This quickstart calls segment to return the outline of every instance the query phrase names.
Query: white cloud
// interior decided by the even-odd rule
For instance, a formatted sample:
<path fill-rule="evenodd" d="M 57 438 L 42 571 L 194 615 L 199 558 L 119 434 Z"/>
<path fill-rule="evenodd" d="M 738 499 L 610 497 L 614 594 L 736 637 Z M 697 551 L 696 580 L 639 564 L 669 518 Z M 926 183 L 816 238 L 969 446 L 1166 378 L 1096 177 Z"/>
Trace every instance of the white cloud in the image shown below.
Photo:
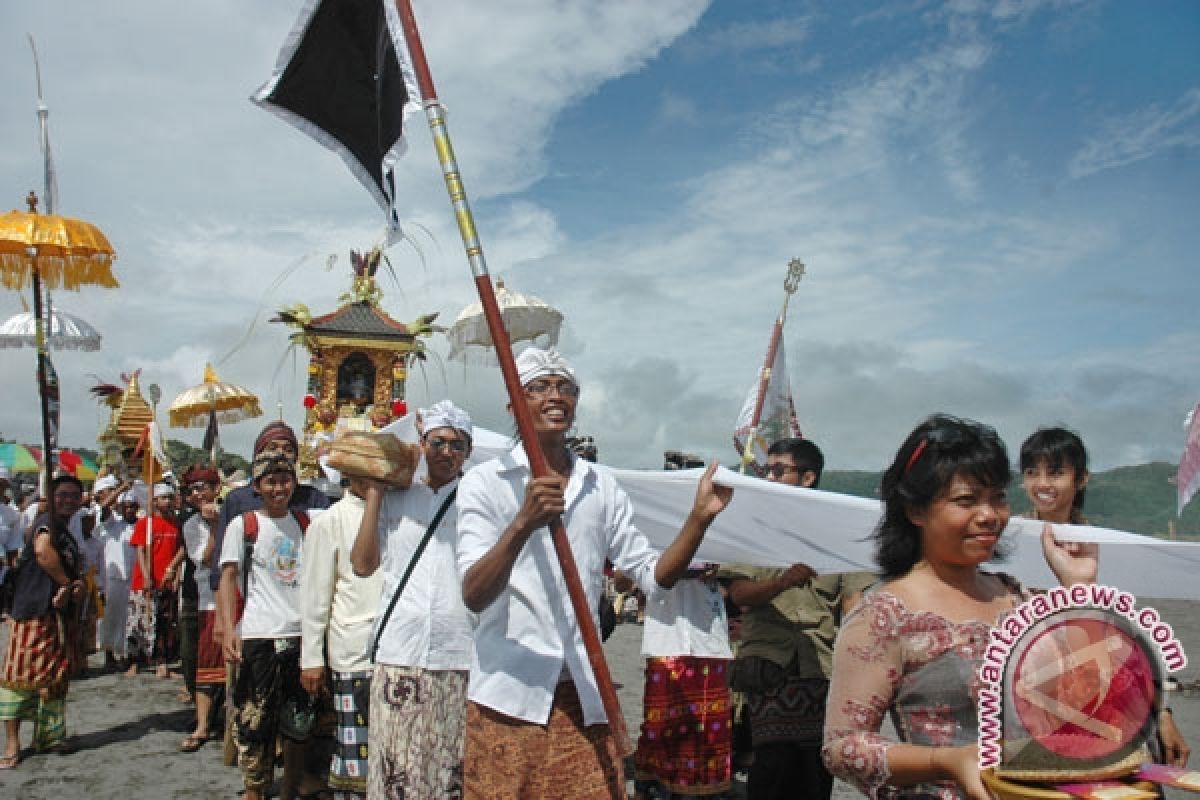
<path fill-rule="evenodd" d="M 1172 148 L 1191 148 L 1200 146 L 1200 87 L 1194 87 L 1185 92 L 1171 107 L 1164 109 L 1157 104 L 1132 113 L 1122 114 L 1103 122 L 1100 127 L 1072 158 L 1067 168 L 1068 176 L 1073 179 L 1080 179 L 1102 171 L 1117 168 L 1151 158 Z"/>
<path fill-rule="evenodd" d="M 610 463 L 654 468 L 668 447 L 731 460 L 730 432 L 744 393 L 759 368 L 790 257 L 800 256 L 810 268 L 790 306 L 787 344 L 800 419 L 837 467 L 879 468 L 913 423 L 940 409 L 995 423 L 1013 447 L 1037 425 L 1063 421 L 1084 433 L 1099 468 L 1137 458 L 1176 458 L 1181 414 L 1193 403 L 1199 341 L 1167 324 L 1112 343 L 1113 309 L 1165 318 L 1162 296 L 1193 296 L 1195 284 L 1183 271 L 1136 294 L 1102 265 L 1145 262 L 1148 251 L 1114 220 L 1125 210 L 1109 197 L 1062 187 L 1053 204 L 1011 199 L 1012 181 L 992 163 L 1026 174 L 1043 169 L 1037 158 L 995 153 L 985 135 L 998 70 L 1032 11 L 1060 12 L 1055 3 L 893 6 L 859 21 L 920 26 L 912 42 L 849 59 L 822 46 L 830 16 L 765 20 L 741 5 L 696 28 L 708 4 L 685 0 L 548 4 L 535 0 L 419 3 L 417 10 L 492 273 L 566 313 L 563 346 L 585 381 L 579 423 Z M 56 356 L 65 394 L 64 442 L 87 445 L 107 416 L 86 394 L 89 378 L 141 365 L 167 398 L 198 381 L 205 360 L 217 360 L 221 377 L 257 391 L 268 414 L 299 424 L 304 362 L 286 354 L 288 330 L 264 321 L 277 306 L 301 301 L 327 312 L 348 285 L 347 250 L 371 247 L 381 234 L 379 210 L 336 158 L 245 100 L 266 76 L 298 6 L 217 2 L 192 10 L 117 2 L 93 9 L 49 0 L 3 10 L 5 28 L 38 34 L 65 210 L 99 223 L 119 249 L 120 290 L 57 298 L 106 334 L 102 353 Z M 586 122 L 596 89 L 615 82 L 651 112 L 613 127 L 639 148 L 646 135 L 712 125 L 691 170 L 634 173 L 616 200 L 633 220 L 584 241 L 573 237 L 570 218 L 612 212 L 586 193 L 572 206 L 547 189 L 556 127 L 567 112 Z M 401 321 L 435 310 L 444 324 L 476 298 L 428 135 L 418 123 L 400 178 L 411 245 L 388 251 L 399 278 L 381 277 L 385 310 Z M 1189 140 L 1198 101 L 1193 89 L 1167 110 L 1123 111 L 1076 159 L 1072 168 L 1105 169 Z M 509 430 L 498 371 L 444 362 L 445 341 L 431 341 L 431 360 L 408 381 L 412 405 L 452 396 L 487 427 Z M 770 62 L 793 80 L 770 102 L 739 92 L 737 109 L 716 113 L 702 100 L 712 77 L 638 81 L 662 60 L 724 70 L 730 58 Z M 4 74 L 29 73 L 28 114 L 0 117 L 0 183 L 17 187 L 11 206 L 41 181 L 27 53 L 0 50 Z M 0 351 L 7 385 L 0 432 L 31 441 L 37 437 L 32 351 Z M 231 450 L 247 452 L 261 421 L 227 427 L 222 439 Z M 1155 262 L 1184 264 L 1187 237 L 1154 244 Z M 198 444 L 200 432 L 171 431 Z M 619 159 L 621 141 L 604 142 Z"/>

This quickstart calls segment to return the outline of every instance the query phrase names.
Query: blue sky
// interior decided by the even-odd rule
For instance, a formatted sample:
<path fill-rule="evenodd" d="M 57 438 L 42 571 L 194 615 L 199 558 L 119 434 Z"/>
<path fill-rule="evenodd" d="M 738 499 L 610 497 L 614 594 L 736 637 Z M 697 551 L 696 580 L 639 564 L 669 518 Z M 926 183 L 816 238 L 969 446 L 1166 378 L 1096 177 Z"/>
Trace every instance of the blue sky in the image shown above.
<path fill-rule="evenodd" d="M 799 418 L 836 468 L 880 469 L 915 422 L 937 410 L 994 423 L 1013 449 L 1038 425 L 1066 423 L 1085 436 L 1097 468 L 1179 458 L 1185 414 L 1200 398 L 1200 340 L 1194 320 L 1200 137 L 1200 7 L 1191 2 L 985 2 L 829 3 L 674 0 L 414 2 L 492 273 L 562 309 L 567 319 L 561 347 L 576 363 L 584 386 L 578 425 L 598 440 L 602 459 L 621 466 L 658 467 L 662 450 L 680 448 L 729 461 L 732 423 L 762 360 L 789 258 L 802 257 L 809 270 L 790 306 L 786 346 Z M 347 250 L 368 247 L 381 236 L 380 213 L 336 157 L 246 100 L 267 76 L 301 3 L 218 0 L 193 8 L 124 0 L 97 7 L 47 0 L 0 6 L 6 114 L 0 116 L 0 179 L 13 205 L 41 182 L 32 69 L 25 32 L 38 39 L 64 212 L 98 223 L 118 246 L 121 290 L 61 296 L 59 304 L 105 332 L 102 352 L 58 356 L 67 407 L 64 440 L 88 446 L 104 417 L 86 394 L 89 372 L 108 378 L 139 365 L 168 397 L 199 380 L 205 359 L 298 424 L 304 376 L 285 357 L 286 331 L 257 319 L 247 344 L 229 354 L 260 310 L 300 301 L 330 311 L 349 282 Z M 384 281 L 385 308 L 402 321 L 436 309 L 448 323 L 474 294 L 424 122 L 417 117 L 400 177 L 409 194 L 402 212 L 422 256 L 402 244 L 389 252 L 403 286 Z M 487 427 L 509 429 L 496 371 L 435 364 L 409 387 L 417 404 L 453 396 Z M 12 401 L 0 407 L 0 434 L 36 439 L 31 351 L 0 351 Z M 224 432 L 230 449 L 246 450 L 258 426 L 247 422 Z M 0 317 L 21 310 L 11 291 L 0 297 Z"/>

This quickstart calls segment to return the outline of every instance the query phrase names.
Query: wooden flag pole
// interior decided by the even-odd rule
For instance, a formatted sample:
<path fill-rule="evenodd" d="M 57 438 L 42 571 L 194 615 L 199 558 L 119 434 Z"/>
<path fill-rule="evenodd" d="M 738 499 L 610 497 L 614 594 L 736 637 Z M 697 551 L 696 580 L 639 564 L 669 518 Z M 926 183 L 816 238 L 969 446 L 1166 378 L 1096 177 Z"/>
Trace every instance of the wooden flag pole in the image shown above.
<path fill-rule="evenodd" d="M 785 296 L 781 310 L 774 323 L 764 365 L 761 371 L 758 391 L 748 433 L 741 460 L 740 471 L 744 475 L 747 468 L 754 460 L 753 449 L 778 348 L 782 335 L 790 297 L 797 290 L 799 282 L 805 272 L 804 264 L 796 257 L 788 262 L 788 274 L 784 282 Z"/>
<path fill-rule="evenodd" d="M 445 181 L 507 391 L 519 434 L 535 478 L 549 475 L 550 471 L 539 442 L 517 373 L 509 337 L 500 312 L 446 126 L 445 117 L 434 87 L 410 0 L 396 0 L 423 105 Z M 566 583 L 573 610 L 598 687 L 611 732 L 619 752 L 627 756 L 632 750 L 620 706 L 593 619 L 593 612 L 582 587 L 578 571 L 562 520 L 557 517 L 549 526 L 558 560 Z"/>

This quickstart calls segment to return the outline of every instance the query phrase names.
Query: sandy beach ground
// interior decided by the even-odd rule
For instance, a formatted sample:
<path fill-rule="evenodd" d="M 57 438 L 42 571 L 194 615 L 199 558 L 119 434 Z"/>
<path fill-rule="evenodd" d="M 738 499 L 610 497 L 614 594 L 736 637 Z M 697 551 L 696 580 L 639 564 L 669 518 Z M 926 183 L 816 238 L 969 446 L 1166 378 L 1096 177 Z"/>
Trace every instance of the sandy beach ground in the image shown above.
<path fill-rule="evenodd" d="M 74 798 L 234 798 L 241 787 L 237 769 L 222 766 L 220 742 L 211 742 L 194 754 L 181 753 L 177 746 L 192 726 L 193 710 L 174 699 L 182 684 L 179 679 L 157 679 L 146 672 L 131 680 L 115 674 L 97 674 L 72 684 L 68 701 L 68 727 L 78 751 L 69 755 L 34 755 L 30 747 L 31 725 L 22 724 L 24 759 L 16 770 L 0 772 L 0 797 L 28 800 L 70 800 Z M 641 626 L 621 624 L 605 647 L 631 736 L 635 737 L 640 729 L 642 684 Z M 1193 660 L 1177 677 L 1187 687 L 1200 684 L 1200 601 L 1140 599 L 1139 605 L 1159 609 Z M 1178 723 L 1192 747 L 1200 751 L 1200 692 L 1187 689 L 1167 695 Z M 834 791 L 838 799 L 862 796 L 842 783 Z M 1195 797 L 1187 793 L 1171 791 L 1169 798 Z M 100 659 L 94 655 L 91 665 L 99 667 Z M 1191 761 L 1200 766 L 1200 752 Z"/>

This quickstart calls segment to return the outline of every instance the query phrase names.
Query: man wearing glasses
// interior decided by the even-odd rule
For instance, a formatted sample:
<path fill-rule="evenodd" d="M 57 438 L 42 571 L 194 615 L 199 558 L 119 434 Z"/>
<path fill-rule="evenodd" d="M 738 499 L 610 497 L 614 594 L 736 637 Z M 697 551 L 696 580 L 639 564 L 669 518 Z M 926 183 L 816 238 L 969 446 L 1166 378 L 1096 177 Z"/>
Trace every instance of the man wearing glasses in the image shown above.
<path fill-rule="evenodd" d="M 750 724 L 753 753 L 746 796 L 752 800 L 791 797 L 830 798 L 834 780 L 822 763 L 820 751 L 833 643 L 843 615 L 857 603 L 863 589 L 876 579 L 869 573 L 818 574 L 806 564 L 794 564 L 784 568 L 728 566 L 720 570 L 731 602 L 743 610 L 740 639 L 731 687 L 743 693 Z M 824 465 L 823 455 L 815 443 L 798 437 L 776 441 L 768 450 L 766 480 L 798 488 L 817 488 Z"/>
<path fill-rule="evenodd" d="M 455 559 L 457 535 L 456 495 L 463 465 L 471 450 L 473 427 L 468 414 L 447 400 L 420 411 L 421 447 L 426 474 L 406 489 L 392 489 L 379 482 L 365 480 L 362 517 L 350 556 L 355 575 L 366 577 L 383 568 L 383 588 L 369 608 L 375 619 L 367 650 L 375 664 L 369 684 L 369 702 L 345 680 L 339 687 L 342 708 L 352 703 L 360 713 L 369 710 L 366 787 L 369 797 L 460 797 L 467 679 L 472 649 L 472 626 L 463 601 Z M 332 783 L 350 789 L 361 774 L 361 760 L 340 751 Z M 351 664 L 338 671 L 354 671 Z"/>
<path fill-rule="evenodd" d="M 556 351 L 528 348 L 517 358 L 516 367 L 540 445 L 552 474 L 532 479 L 527 455 L 521 446 L 468 472 L 461 483 L 458 558 L 466 606 L 479 615 L 470 679 L 464 773 L 464 798 L 571 797 L 586 800 L 624 796 L 623 762 L 612 738 L 547 525 L 561 516 L 590 608 L 597 608 L 606 558 L 650 595 L 671 587 L 685 572 L 709 525 L 731 500 L 733 490 L 712 484 L 715 462 L 699 482 L 692 509 L 674 541 L 660 554 L 634 525 L 632 503 L 609 472 L 573 455 L 567 445 L 580 391 L 573 371 Z"/>

